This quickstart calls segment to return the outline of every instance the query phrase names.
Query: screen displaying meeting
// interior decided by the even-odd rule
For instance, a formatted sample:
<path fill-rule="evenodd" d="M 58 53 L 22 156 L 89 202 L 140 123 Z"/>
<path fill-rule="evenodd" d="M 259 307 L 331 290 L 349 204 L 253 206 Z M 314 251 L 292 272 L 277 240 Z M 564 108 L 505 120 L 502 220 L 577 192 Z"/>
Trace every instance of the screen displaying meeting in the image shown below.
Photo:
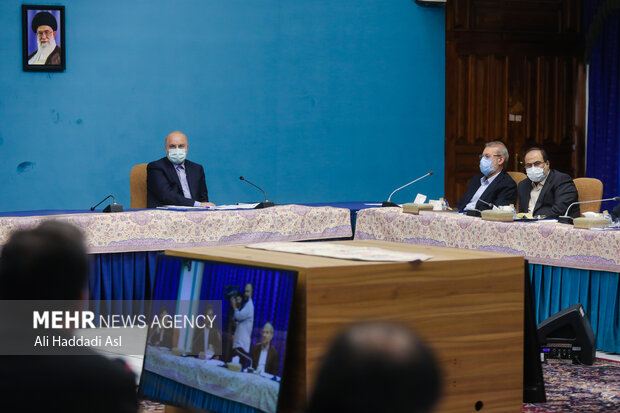
<path fill-rule="evenodd" d="M 180 258 L 162 255 L 158 257 L 149 328 L 139 391 L 139 395 L 143 398 L 190 409 L 203 409 L 215 412 L 276 412 L 285 358 L 293 295 L 297 273 L 278 269 L 254 267 L 236 264 Z"/>

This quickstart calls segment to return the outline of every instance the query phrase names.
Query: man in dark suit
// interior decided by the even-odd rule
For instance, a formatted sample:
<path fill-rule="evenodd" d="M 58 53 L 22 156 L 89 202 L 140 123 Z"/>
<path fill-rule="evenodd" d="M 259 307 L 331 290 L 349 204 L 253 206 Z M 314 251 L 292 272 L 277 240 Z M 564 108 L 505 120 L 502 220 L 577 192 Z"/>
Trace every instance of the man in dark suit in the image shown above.
<path fill-rule="evenodd" d="M 519 212 L 527 213 L 553 218 L 564 215 L 570 204 L 578 201 L 578 194 L 575 184 L 569 175 L 551 169 L 547 154 L 542 148 L 529 148 L 524 157 L 526 172 L 528 177 L 519 183 L 518 187 L 519 207 Z M 574 217 L 580 217 L 580 205 L 574 205 L 567 215 Z"/>
<path fill-rule="evenodd" d="M 619 204 L 611 211 L 610 215 L 612 216 L 612 219 L 616 220 L 620 219 L 620 204 Z"/>
<path fill-rule="evenodd" d="M 502 142 L 496 141 L 486 143 L 483 153 L 480 156 L 480 168 L 481 174 L 474 176 L 469 183 L 466 192 L 455 206 L 460 210 L 476 210 L 480 211 L 484 210 L 491 209 L 493 204 L 497 206 L 515 204 L 517 188 L 515 181 L 503 170 L 509 159 L 508 150 Z"/>
<path fill-rule="evenodd" d="M 262 340 L 251 349 L 250 356 L 252 359 L 252 367 L 259 372 L 263 372 L 274 375 L 278 375 L 279 359 L 279 354 L 272 345 L 272 341 L 274 333 L 274 326 L 268 322 L 264 326 L 262 332 Z"/>
<path fill-rule="evenodd" d="M 205 308 L 205 328 L 196 328 L 194 332 L 192 346 L 192 354 L 197 356 L 202 359 L 208 359 L 212 358 L 219 359 L 223 358 L 222 355 L 222 337 L 215 323 L 211 328 L 209 321 L 214 319 L 213 305 L 207 304 Z"/>
<path fill-rule="evenodd" d="M 167 156 L 147 165 L 147 208 L 153 208 L 164 205 L 197 206 L 214 206 L 208 200 L 208 195 L 204 171 L 202 166 L 186 159 L 188 145 L 186 135 L 179 131 L 175 131 L 166 136 L 165 147 Z"/>
<path fill-rule="evenodd" d="M 54 221 L 46 221 L 34 229 L 22 230 L 13 233 L 3 248 L 0 257 L 0 300 L 15 300 L 13 314 L 1 314 L 4 318 L 0 324 L 0 329 L 6 329 L 9 319 L 12 324 L 9 330 L 11 334 L 2 331 L 3 342 L 12 341 L 17 355 L 7 355 L 0 357 L 0 397 L 3 411 L 14 411 L 34 413 L 54 412 L 73 413 L 91 412 L 102 413 L 137 413 L 137 399 L 135 377 L 121 361 L 114 361 L 97 354 L 87 347 L 72 348 L 71 355 L 67 355 L 68 348 L 41 347 L 33 346 L 29 336 L 49 333 L 65 338 L 70 337 L 69 332 L 62 329 L 33 329 L 33 311 L 20 311 L 19 303 L 29 303 L 37 309 L 49 300 L 72 300 L 65 309 L 72 312 L 80 309 L 78 300 L 87 298 L 86 289 L 88 276 L 89 262 L 82 235 L 78 229 L 70 224 Z"/>

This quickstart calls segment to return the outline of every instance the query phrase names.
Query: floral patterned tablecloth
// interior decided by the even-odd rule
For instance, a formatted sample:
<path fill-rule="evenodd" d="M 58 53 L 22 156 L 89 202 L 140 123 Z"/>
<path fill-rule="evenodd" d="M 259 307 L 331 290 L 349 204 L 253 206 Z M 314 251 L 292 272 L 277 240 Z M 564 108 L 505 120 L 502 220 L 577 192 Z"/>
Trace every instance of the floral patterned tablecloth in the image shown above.
<path fill-rule="evenodd" d="M 108 253 L 138 251 L 155 251 L 170 248 L 197 247 L 276 241 L 291 241 L 350 237 L 352 233 L 349 209 L 326 207 L 312 207 L 296 205 L 284 205 L 258 210 L 204 211 L 141 210 L 116 213 L 91 213 L 64 215 L 17 217 L 0 217 L 0 245 L 5 243 L 11 232 L 17 229 L 32 227 L 45 220 L 52 219 L 69 222 L 81 228 L 86 236 L 89 253 Z"/>
<path fill-rule="evenodd" d="M 193 357 L 185 357 L 175 356 L 167 349 L 149 346 L 146 351 L 144 369 L 186 385 L 226 399 L 233 400 L 251 406 L 268 413 L 274 413 L 276 410 L 280 386 L 279 382 L 255 374 L 231 371 L 226 368 L 208 364 L 210 362 Z"/>
<path fill-rule="evenodd" d="M 399 208 L 374 208 L 359 211 L 357 215 L 355 240 L 371 239 L 486 251 L 520 255 L 526 257 L 531 263 L 583 269 L 620 272 L 620 231 L 601 231 L 576 229 L 569 225 L 544 221 L 534 222 L 499 222 L 487 221 L 455 213 L 423 211 L 420 215 L 405 213 Z"/>

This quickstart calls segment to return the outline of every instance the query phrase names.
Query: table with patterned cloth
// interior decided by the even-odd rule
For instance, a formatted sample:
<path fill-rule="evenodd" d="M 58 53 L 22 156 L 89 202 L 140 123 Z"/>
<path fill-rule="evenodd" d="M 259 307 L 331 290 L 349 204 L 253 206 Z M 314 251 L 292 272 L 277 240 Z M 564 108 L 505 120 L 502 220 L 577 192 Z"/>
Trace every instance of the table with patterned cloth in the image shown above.
<path fill-rule="evenodd" d="M 620 272 L 620 231 L 601 231 L 576 229 L 569 225 L 551 222 L 506 222 L 488 221 L 455 213 L 423 211 L 418 215 L 403 213 L 400 208 L 375 208 L 358 211 L 355 239 L 371 239 L 430 245 L 454 248 L 479 250 L 509 254 L 522 255 L 532 263 L 593 270 Z"/>
<path fill-rule="evenodd" d="M 486 221 L 456 213 L 423 211 L 418 215 L 403 213 L 400 208 L 372 208 L 358 211 L 355 235 L 356 240 L 371 239 L 486 251 L 520 255 L 528 259 L 536 309 L 536 321 L 540 322 L 561 310 L 579 302 L 583 305 L 596 335 L 598 349 L 610 352 L 620 353 L 620 271 L 620 231 L 605 231 L 576 229 L 569 225 L 545 221 L 531 222 L 504 222 Z"/>
<path fill-rule="evenodd" d="M 283 205 L 264 209 L 179 211 L 153 209 L 147 210 L 136 210 L 118 213 L 94 213 L 79 211 L 64 214 L 51 211 L 30 211 L 19 213 L 3 213 L 0 217 L 0 246 L 5 243 L 12 231 L 32 227 L 45 220 L 53 219 L 72 223 L 80 227 L 85 234 L 88 248 L 92 255 L 89 283 L 89 298 L 93 300 L 146 300 L 150 298 L 155 279 L 157 256 L 163 249 L 174 248 L 240 244 L 273 241 L 290 241 L 345 238 L 353 236 L 349 208 L 315 207 L 296 205 Z"/>
<path fill-rule="evenodd" d="M 236 401 L 256 408 L 265 412 L 276 412 L 280 384 L 278 381 L 257 374 L 233 371 L 228 369 L 194 357 L 184 357 L 173 355 L 169 349 L 148 346 L 146 351 L 144 369 L 177 382 L 219 397 Z"/>
<path fill-rule="evenodd" d="M 90 213 L 63 215 L 17 217 L 0 217 L 0 244 L 4 244 L 10 233 L 16 229 L 33 227 L 42 221 L 50 219 L 69 222 L 81 228 L 86 235 L 88 247 L 91 253 L 109 253 L 135 251 L 156 251 L 168 248 L 197 247 L 276 241 L 291 241 L 351 237 L 350 213 L 348 209 L 327 207 L 312 207 L 297 205 L 284 205 L 259 210 L 201 211 L 140 210 L 117 213 Z"/>

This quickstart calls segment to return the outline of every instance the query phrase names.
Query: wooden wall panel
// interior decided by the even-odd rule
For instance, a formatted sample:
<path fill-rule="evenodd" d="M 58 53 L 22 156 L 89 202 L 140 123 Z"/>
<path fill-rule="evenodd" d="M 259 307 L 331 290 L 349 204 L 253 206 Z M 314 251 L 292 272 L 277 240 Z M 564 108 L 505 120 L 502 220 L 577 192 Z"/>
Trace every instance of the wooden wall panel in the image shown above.
<path fill-rule="evenodd" d="M 532 146 L 542 146 L 549 152 L 552 167 L 575 176 L 583 175 L 585 138 L 585 78 L 581 56 L 580 12 L 581 0 L 460 0 L 447 3 L 446 19 L 446 197 L 454 202 L 464 193 L 468 180 L 475 174 L 479 173 L 477 156 L 483 149 L 484 143 L 493 140 L 505 141 L 511 156 L 508 170 L 522 170 L 522 157 L 525 150 Z"/>

